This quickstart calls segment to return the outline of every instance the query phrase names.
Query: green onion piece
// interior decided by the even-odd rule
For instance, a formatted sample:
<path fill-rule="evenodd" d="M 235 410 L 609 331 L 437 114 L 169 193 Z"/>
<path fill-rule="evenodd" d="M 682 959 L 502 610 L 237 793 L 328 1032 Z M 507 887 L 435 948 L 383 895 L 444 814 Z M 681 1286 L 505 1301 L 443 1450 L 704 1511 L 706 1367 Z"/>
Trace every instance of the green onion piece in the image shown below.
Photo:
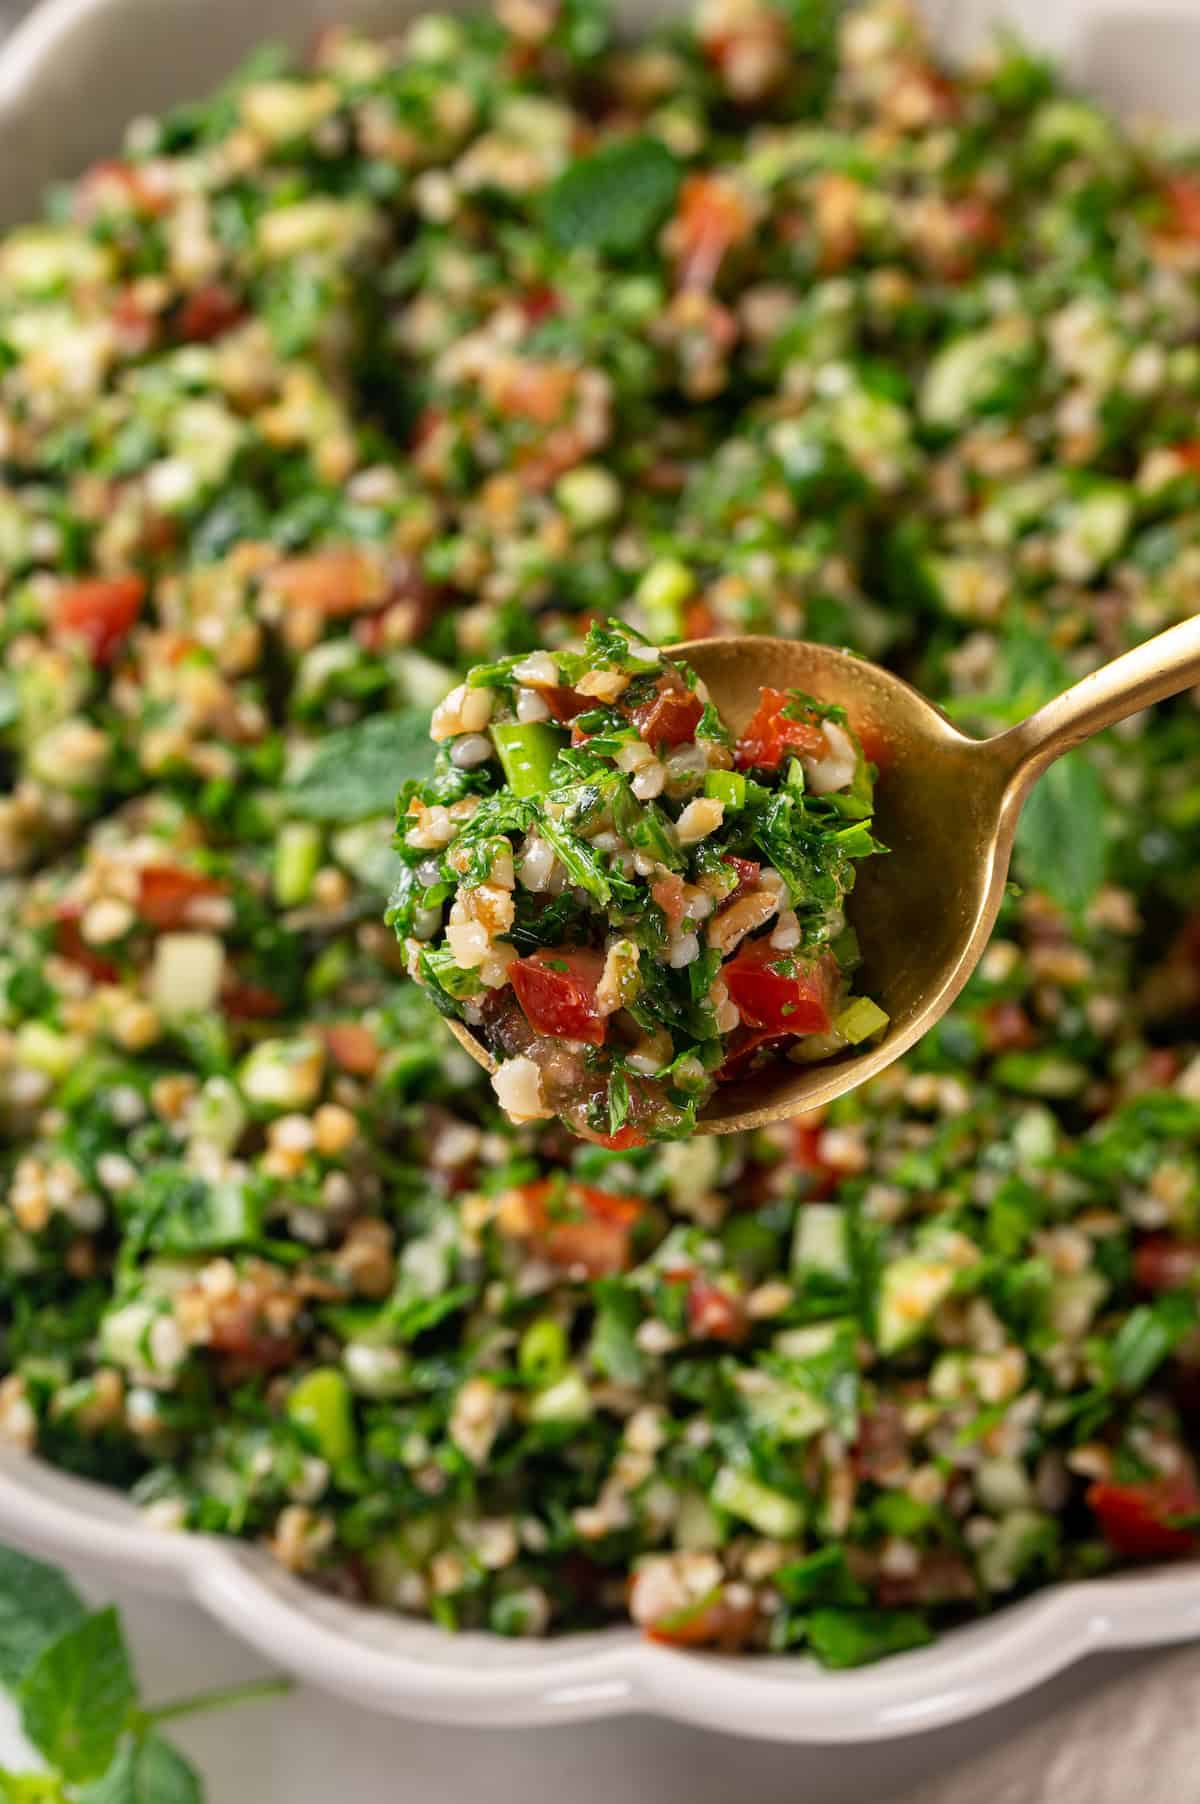
<path fill-rule="evenodd" d="M 850 1044 L 858 1044 L 885 1028 L 889 1022 L 889 1015 L 872 1000 L 865 997 L 858 997 L 848 1004 L 835 1019 L 834 1029 Z"/>
<path fill-rule="evenodd" d="M 498 723 L 491 726 L 491 734 L 509 786 L 517 797 L 530 798 L 544 795 L 550 786 L 550 774 L 558 753 L 568 742 L 566 733 L 546 722 L 528 723 Z"/>
<path fill-rule="evenodd" d="M 298 906 L 307 900 L 320 862 L 322 851 L 322 837 L 320 829 L 314 822 L 292 821 L 284 824 L 280 829 L 276 843 L 273 870 L 273 888 L 275 899 L 280 906 L 286 908 Z"/>
<path fill-rule="evenodd" d="M 551 1317 L 542 1317 L 529 1325 L 522 1336 L 518 1352 L 518 1366 L 522 1376 L 539 1386 L 552 1383 L 566 1369 L 568 1352 L 566 1336 L 560 1323 Z"/>
<path fill-rule="evenodd" d="M 295 1385 L 288 1400 L 287 1412 L 291 1420 L 310 1435 L 320 1455 L 332 1466 L 351 1458 L 357 1446 L 349 1385 L 341 1372 L 331 1366 L 311 1371 Z"/>
<path fill-rule="evenodd" d="M 722 802 L 728 810 L 739 810 L 746 805 L 747 785 L 746 778 L 738 772 L 722 770 L 710 770 L 705 777 L 705 796 Z"/>

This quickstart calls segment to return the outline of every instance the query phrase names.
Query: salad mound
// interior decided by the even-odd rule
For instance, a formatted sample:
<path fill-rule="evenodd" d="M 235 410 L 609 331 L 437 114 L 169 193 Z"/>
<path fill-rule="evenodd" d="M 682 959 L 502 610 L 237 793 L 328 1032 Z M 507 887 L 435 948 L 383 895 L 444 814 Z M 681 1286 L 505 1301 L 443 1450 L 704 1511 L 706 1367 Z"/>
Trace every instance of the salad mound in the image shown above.
<path fill-rule="evenodd" d="M 148 121 L 0 245 L 0 1442 L 129 1493 L 152 1530 L 241 1536 L 333 1595 L 501 1635 L 544 1635 L 620 1620 L 676 1645 L 804 1652 L 837 1667 L 885 1657 L 1050 1583 L 1200 1551 L 1200 709 L 1180 697 L 1052 767 L 1028 801 L 998 932 L 954 1010 L 899 1064 L 809 1121 L 623 1149 L 584 1143 L 550 1120 L 513 1126 L 407 969 L 383 910 L 410 861 L 393 847 L 397 786 L 430 776 L 429 710 L 478 663 L 580 655 L 590 625 L 614 615 L 654 642 L 758 631 L 847 646 L 900 672 L 972 731 L 997 731 L 1118 651 L 1194 611 L 1200 562 L 1200 165 L 1194 143 L 1130 133 L 1012 40 L 963 71 L 943 67 L 903 0 L 712 0 L 643 42 L 619 41 L 596 0 L 500 0 L 495 14 L 423 15 L 388 39 L 331 29 L 303 64 L 267 48 L 215 94 Z"/>
<path fill-rule="evenodd" d="M 412 973 L 440 1007 L 478 1030 L 500 1061 L 493 1085 L 508 1118 L 518 1124 L 558 1115 L 584 1136 L 616 1148 L 687 1135 L 715 1085 L 748 1074 L 772 1054 L 821 1059 L 884 1028 L 887 1015 L 866 997 L 849 998 L 846 981 L 859 955 L 844 909 L 858 859 L 881 849 L 870 833 L 873 772 L 839 709 L 768 687 L 743 735 L 735 740 L 694 672 L 616 622 L 590 630 L 581 652 L 536 652 L 477 667 L 433 712 L 431 732 L 440 748 L 433 777 L 407 785 L 401 796 L 397 845 L 406 867 L 388 909 Z"/>

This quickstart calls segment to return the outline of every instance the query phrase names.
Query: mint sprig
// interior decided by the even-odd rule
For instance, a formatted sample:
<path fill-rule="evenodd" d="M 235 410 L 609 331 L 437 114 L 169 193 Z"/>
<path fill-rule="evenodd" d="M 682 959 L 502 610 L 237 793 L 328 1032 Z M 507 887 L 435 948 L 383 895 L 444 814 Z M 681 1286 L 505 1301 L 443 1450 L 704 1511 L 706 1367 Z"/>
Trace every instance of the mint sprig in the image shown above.
<path fill-rule="evenodd" d="M 258 1680 L 154 1706 L 142 1704 L 130 1654 L 115 1608 L 90 1611 L 69 1581 L 52 1567 L 0 1545 L 0 1685 L 11 1693 L 20 1711 L 23 1733 L 50 1770 L 36 1773 L 0 1772 L 0 1804 L 203 1804 L 204 1786 L 194 1767 L 157 1732 L 161 1723 L 288 1689 L 286 1679 Z"/>

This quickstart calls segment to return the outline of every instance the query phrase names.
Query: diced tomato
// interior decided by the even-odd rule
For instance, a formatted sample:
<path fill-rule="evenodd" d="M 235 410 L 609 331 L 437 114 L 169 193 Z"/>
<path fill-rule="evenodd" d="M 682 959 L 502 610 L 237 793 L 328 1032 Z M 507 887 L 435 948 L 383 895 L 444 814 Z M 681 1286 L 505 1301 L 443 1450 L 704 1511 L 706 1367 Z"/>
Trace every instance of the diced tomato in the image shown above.
<path fill-rule="evenodd" d="M 582 1125 L 572 1123 L 571 1133 L 576 1137 L 610 1150 L 623 1151 L 647 1145 L 647 1136 L 634 1127 L 627 1124 L 615 1133 L 602 1133 Z"/>
<path fill-rule="evenodd" d="M 705 1278 L 697 1276 L 690 1280 L 686 1298 L 686 1307 L 689 1330 L 695 1338 L 735 1342 L 742 1340 L 746 1334 L 748 1323 L 743 1301 Z"/>
<path fill-rule="evenodd" d="M 1124 1558 L 1135 1560 L 1176 1557 L 1194 1551 L 1200 1543 L 1200 1537 L 1194 1528 L 1177 1526 L 1174 1519 L 1195 1515 L 1200 1508 L 1200 1486 L 1189 1463 L 1173 1475 L 1129 1483 L 1107 1481 L 1094 1484 L 1087 1491 L 1087 1503 L 1097 1518 L 1104 1537 L 1112 1549 Z"/>
<path fill-rule="evenodd" d="M 582 695 L 570 687 L 555 685 L 537 685 L 537 693 L 545 702 L 555 720 L 564 724 L 572 721 L 580 714 L 588 711 L 596 706 L 595 698 Z"/>
<path fill-rule="evenodd" d="M 555 290 L 547 284 L 540 284 L 526 291 L 521 301 L 521 310 L 525 318 L 531 325 L 535 325 L 559 312 L 559 298 Z"/>
<path fill-rule="evenodd" d="M 227 1017 L 237 1020 L 256 1020 L 273 1019 L 284 1012 L 284 1001 L 267 986 L 233 977 L 222 986 L 221 995 L 222 1010 Z"/>
<path fill-rule="evenodd" d="M 737 1081 L 748 1074 L 757 1054 L 782 1044 L 789 1037 L 775 1032 L 739 1027 L 727 1043 L 725 1058 L 717 1073 L 717 1082 L 726 1083 Z"/>
<path fill-rule="evenodd" d="M 745 1647 L 753 1631 L 758 1612 L 752 1598 L 743 1603 L 732 1604 L 719 1592 L 646 1628 L 647 1639 L 666 1645 L 683 1648 L 712 1646 L 726 1652 L 735 1652 Z"/>
<path fill-rule="evenodd" d="M 245 317 L 245 307 L 237 295 L 222 283 L 212 282 L 195 289 L 185 299 L 178 318 L 178 334 L 187 342 L 208 342 L 218 337 Z"/>
<path fill-rule="evenodd" d="M 725 854 L 721 862 L 732 868 L 738 880 L 736 887 L 723 898 L 723 904 L 735 900 L 743 894 L 757 887 L 761 868 L 758 862 L 741 858 L 731 854 Z"/>
<path fill-rule="evenodd" d="M 1171 451 L 1185 466 L 1191 473 L 1200 474 L 1200 440 L 1178 442 L 1170 447 Z"/>
<path fill-rule="evenodd" d="M 117 160 L 103 160 L 91 166 L 76 185 L 73 209 L 75 220 L 88 225 L 100 215 L 109 212 L 130 212 L 151 217 L 163 213 L 170 205 L 170 194 L 152 181 L 148 172 L 137 165 Z"/>
<path fill-rule="evenodd" d="M 68 585 L 60 589 L 54 603 L 54 628 L 65 636 L 82 641 L 91 657 L 99 664 L 110 664 L 136 621 L 146 595 L 146 584 L 140 576 L 128 576 L 121 578 L 88 580 Z"/>
<path fill-rule="evenodd" d="M 631 1235 L 646 1206 L 640 1197 L 612 1193 L 590 1185 L 568 1182 L 560 1213 L 549 1206 L 559 1187 L 550 1179 L 524 1186 L 501 1209 L 501 1222 L 520 1237 L 527 1238 L 537 1253 L 560 1267 L 583 1267 L 589 1278 L 613 1276 L 629 1268 L 631 1261 Z"/>
<path fill-rule="evenodd" d="M 1025 1010 L 1019 1002 L 1010 999 L 993 1002 L 984 1009 L 982 1021 L 985 1043 L 988 1051 L 997 1053 L 1007 1051 L 1029 1049 L 1037 1043 L 1037 1034 Z"/>
<path fill-rule="evenodd" d="M 222 1357 L 228 1375 L 235 1373 L 257 1374 L 283 1369 L 293 1362 L 298 1347 L 295 1336 L 272 1333 L 252 1303 L 235 1293 L 229 1300 L 220 1302 L 212 1312 L 208 1346 Z"/>
<path fill-rule="evenodd" d="M 661 682 L 658 691 L 651 700 L 635 708 L 632 713 L 633 722 L 642 740 L 650 745 L 678 746 L 692 740 L 705 706 L 694 692 Z"/>
<path fill-rule="evenodd" d="M 686 905 L 684 886 L 681 878 L 675 874 L 669 874 L 651 884 L 651 897 L 666 917 L 669 928 L 674 932 L 681 923 Z"/>
<path fill-rule="evenodd" d="M 719 626 L 717 618 L 708 602 L 702 598 L 686 604 L 683 619 L 685 637 L 690 640 L 707 638 L 717 633 Z"/>
<path fill-rule="evenodd" d="M 802 756 L 823 757 L 828 751 L 828 744 L 819 725 L 811 721 L 789 719 L 782 711 L 791 704 L 786 692 L 764 686 L 759 705 L 738 741 L 735 752 L 735 760 L 739 770 L 778 767 L 786 753 L 793 751 Z"/>
<path fill-rule="evenodd" d="M 350 546 L 334 547 L 285 560 L 269 572 L 270 587 L 288 604 L 313 611 L 329 618 L 339 618 L 369 611 L 383 605 L 389 594 L 387 575 L 379 562 L 361 549 Z"/>
<path fill-rule="evenodd" d="M 1200 240 L 1200 181 L 1196 177 L 1180 173 L 1167 176 L 1162 184 L 1161 193 L 1168 215 L 1167 230 L 1170 236 L 1190 240 Z"/>
<path fill-rule="evenodd" d="M 134 285 L 127 285 L 120 290 L 112 305 L 111 318 L 118 335 L 122 354 L 128 356 L 140 356 L 148 350 L 156 335 L 157 314 L 145 306 Z"/>
<path fill-rule="evenodd" d="M 790 1127 L 789 1166 L 806 1178 L 806 1200 L 820 1200 L 829 1196 L 837 1184 L 838 1172 L 821 1157 L 822 1126 L 803 1117 L 793 1118 Z"/>
<path fill-rule="evenodd" d="M 225 895 L 226 886 L 221 879 L 170 865 L 146 865 L 139 871 L 138 915 L 144 923 L 159 930 L 172 930 L 191 925 L 193 905 L 200 899 Z"/>
<path fill-rule="evenodd" d="M 321 1036 L 333 1061 L 343 1071 L 351 1075 L 371 1078 L 377 1071 L 382 1055 L 379 1043 L 369 1029 L 355 1022 L 340 1022 L 321 1027 Z"/>
<path fill-rule="evenodd" d="M 681 287 L 711 288 L 729 251 L 753 235 L 754 214 L 739 188 L 727 177 L 716 174 L 692 174 L 682 183 L 677 212 L 669 230 L 671 249 Z"/>
<path fill-rule="evenodd" d="M 550 426 L 561 420 L 566 413 L 576 385 L 576 373 L 565 364 L 515 360 L 497 364 L 485 378 L 485 389 L 490 402 L 502 415 L 528 420 L 537 425 Z"/>
<path fill-rule="evenodd" d="M 767 940 L 748 941 L 724 967 L 721 974 L 746 1026 L 778 1034 L 826 1033 L 832 1024 L 832 1005 L 838 978 L 836 962 L 828 955 L 806 966 L 773 949 Z"/>
<path fill-rule="evenodd" d="M 884 729 L 870 717 L 852 722 L 853 731 L 865 759 L 874 765 L 881 774 L 889 768 L 892 756 L 892 748 L 885 735 Z"/>
<path fill-rule="evenodd" d="M 510 969 L 511 984 L 527 1020 L 537 1033 L 602 1045 L 606 1039 L 607 1019 L 598 1012 L 596 995 L 604 963 L 602 954 L 586 949 L 539 951 L 515 962 Z"/>
<path fill-rule="evenodd" d="M 96 983 L 116 983 L 120 975 L 118 966 L 89 945 L 83 938 L 80 925 L 81 905 L 65 903 L 56 911 L 55 930 L 55 950 L 59 956 L 84 970 Z"/>
<path fill-rule="evenodd" d="M 1135 1250 L 1133 1263 L 1135 1280 L 1140 1289 L 1154 1293 L 1188 1288 L 1200 1275 L 1200 1238 L 1183 1239 L 1162 1233 L 1148 1236 L 1140 1241 Z"/>

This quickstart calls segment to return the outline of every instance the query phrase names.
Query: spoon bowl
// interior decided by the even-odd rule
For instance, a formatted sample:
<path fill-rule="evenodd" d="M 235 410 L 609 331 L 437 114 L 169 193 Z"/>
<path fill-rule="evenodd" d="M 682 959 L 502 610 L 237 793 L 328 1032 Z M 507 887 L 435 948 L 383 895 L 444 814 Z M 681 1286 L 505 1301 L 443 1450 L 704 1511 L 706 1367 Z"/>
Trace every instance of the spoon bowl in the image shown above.
<path fill-rule="evenodd" d="M 858 935 L 863 964 L 855 986 L 889 1013 L 884 1035 L 821 1062 L 797 1064 L 782 1056 L 740 1082 L 719 1087 L 701 1114 L 700 1132 L 723 1133 L 753 1128 L 827 1103 L 880 1071 L 909 1049 L 948 1008 L 970 975 L 992 930 L 1004 890 L 1018 807 L 1004 808 L 1009 775 L 1002 760 L 987 756 L 987 744 L 962 735 L 942 712 L 906 682 L 877 665 L 826 645 L 769 638 L 731 638 L 692 642 L 671 649 L 702 678 L 726 724 L 739 734 L 753 715 L 764 682 L 840 705 L 878 768 L 873 831 L 889 851 L 861 863 L 846 912 Z"/>
<path fill-rule="evenodd" d="M 739 735 L 757 708 L 763 686 L 796 690 L 842 707 L 877 769 L 874 830 L 888 853 L 863 861 L 847 908 L 864 958 L 859 988 L 887 1012 L 890 1022 L 881 1037 L 808 1065 L 781 1057 L 740 1081 L 718 1087 L 699 1116 L 697 1132 L 716 1135 L 752 1129 L 825 1105 L 886 1068 L 917 1042 L 948 1010 L 976 966 L 994 926 L 1006 882 L 1020 809 L 1037 777 L 1057 758 L 1104 728 L 1200 681 L 1200 618 L 1197 614 L 1096 670 L 1007 732 L 980 741 L 961 733 L 929 699 L 882 667 L 831 646 L 762 636 L 702 639 L 667 647 L 667 654 L 693 667 L 729 728 Z M 465 1051 L 492 1073 L 497 1064 L 481 1039 L 462 1022 L 448 1023 Z"/>

